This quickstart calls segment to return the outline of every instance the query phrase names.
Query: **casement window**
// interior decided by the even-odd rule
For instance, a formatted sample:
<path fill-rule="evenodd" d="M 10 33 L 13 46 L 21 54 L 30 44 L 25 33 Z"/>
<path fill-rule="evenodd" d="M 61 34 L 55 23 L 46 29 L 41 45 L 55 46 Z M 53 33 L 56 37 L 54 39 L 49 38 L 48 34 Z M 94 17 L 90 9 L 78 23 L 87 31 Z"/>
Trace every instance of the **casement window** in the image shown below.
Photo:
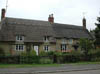
<path fill-rule="evenodd" d="M 73 39 L 69 39 L 69 44 L 73 44 Z"/>
<path fill-rule="evenodd" d="M 44 47 L 44 51 L 47 52 L 49 51 L 49 45 L 45 45 Z"/>
<path fill-rule="evenodd" d="M 44 41 L 47 42 L 49 41 L 49 36 L 44 36 Z"/>
<path fill-rule="evenodd" d="M 67 43 L 66 38 L 63 38 L 62 40 L 62 44 L 66 44 Z"/>
<path fill-rule="evenodd" d="M 24 41 L 24 36 L 22 35 L 17 35 L 16 37 L 16 41 Z"/>
<path fill-rule="evenodd" d="M 61 44 L 61 51 L 66 51 L 67 49 L 67 45 L 65 44 Z"/>
<path fill-rule="evenodd" d="M 22 44 L 16 44 L 16 50 L 19 51 L 23 51 L 24 49 L 24 45 Z"/>

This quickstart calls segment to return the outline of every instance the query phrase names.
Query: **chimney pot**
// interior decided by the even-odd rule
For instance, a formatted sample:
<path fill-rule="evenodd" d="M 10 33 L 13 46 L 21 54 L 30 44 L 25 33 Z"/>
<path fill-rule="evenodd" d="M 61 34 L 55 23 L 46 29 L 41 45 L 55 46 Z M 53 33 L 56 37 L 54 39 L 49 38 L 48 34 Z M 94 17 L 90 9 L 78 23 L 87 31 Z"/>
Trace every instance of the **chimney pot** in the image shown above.
<path fill-rule="evenodd" d="M 82 23 L 83 21 L 83 26 L 86 30 L 86 20 L 84 16 Z"/>
<path fill-rule="evenodd" d="M 5 19 L 5 14 L 6 10 L 3 8 L 1 11 L 1 21 L 4 17 Z"/>
<path fill-rule="evenodd" d="M 50 14 L 48 18 L 48 20 L 51 24 L 54 23 L 54 19 L 53 14 Z"/>

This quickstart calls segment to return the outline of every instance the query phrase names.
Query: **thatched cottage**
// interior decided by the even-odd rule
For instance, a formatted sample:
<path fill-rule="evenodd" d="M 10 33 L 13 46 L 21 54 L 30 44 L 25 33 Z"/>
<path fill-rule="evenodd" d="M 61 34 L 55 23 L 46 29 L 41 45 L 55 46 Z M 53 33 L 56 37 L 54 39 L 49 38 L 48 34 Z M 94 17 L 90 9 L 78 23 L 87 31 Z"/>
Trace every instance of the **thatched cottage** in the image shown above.
<path fill-rule="evenodd" d="M 4 53 L 9 53 L 13 55 L 18 54 L 21 52 L 26 52 L 30 50 L 35 50 L 37 54 L 37 55 L 42 51 L 48 52 L 49 51 L 55 51 L 68 52 L 75 49 L 75 50 L 79 49 L 78 43 L 80 38 L 87 38 L 91 39 L 92 38 L 90 34 L 86 28 L 86 20 L 87 19 L 83 18 L 83 26 L 78 26 L 66 24 L 56 23 L 54 23 L 54 18 L 52 14 L 48 16 L 48 21 L 32 20 L 27 19 L 13 18 L 9 17 L 5 17 L 5 9 L 2 9 L 2 12 L 0 26 L 0 47 L 6 52 Z"/>

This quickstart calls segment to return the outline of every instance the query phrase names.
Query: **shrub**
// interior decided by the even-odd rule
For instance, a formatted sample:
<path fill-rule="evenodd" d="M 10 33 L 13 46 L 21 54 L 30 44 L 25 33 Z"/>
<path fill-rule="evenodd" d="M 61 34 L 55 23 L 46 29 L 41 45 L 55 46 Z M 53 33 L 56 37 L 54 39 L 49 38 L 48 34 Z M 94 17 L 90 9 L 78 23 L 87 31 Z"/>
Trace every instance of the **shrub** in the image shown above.
<path fill-rule="evenodd" d="M 48 54 L 46 55 L 50 56 L 54 55 L 55 52 L 54 51 L 50 51 L 46 53 Z"/>
<path fill-rule="evenodd" d="M 51 59 L 47 58 L 41 58 L 40 60 L 40 64 L 52 64 L 53 62 Z"/>
<path fill-rule="evenodd" d="M 4 50 L 0 47 L 0 56 L 4 56 L 5 54 Z"/>
<path fill-rule="evenodd" d="M 89 50 L 93 48 L 93 41 L 88 40 L 90 39 L 82 38 L 84 39 L 80 39 L 80 43 L 81 49 L 84 53 L 86 56 L 87 58 L 88 52 L 91 51 Z"/>
<path fill-rule="evenodd" d="M 48 53 L 44 51 L 41 51 L 39 55 L 40 56 L 48 56 Z"/>
<path fill-rule="evenodd" d="M 95 49 L 93 51 L 92 49 L 89 53 L 88 52 L 89 56 L 91 56 L 91 61 L 100 61 L 100 49 Z"/>
<path fill-rule="evenodd" d="M 32 50 L 29 52 L 29 56 L 36 56 L 36 51 L 34 50 Z"/>
<path fill-rule="evenodd" d="M 54 55 L 58 56 L 62 56 L 64 54 L 61 52 L 54 52 Z"/>
<path fill-rule="evenodd" d="M 29 55 L 25 52 L 21 52 L 20 56 L 26 56 Z"/>
<path fill-rule="evenodd" d="M 31 50 L 30 52 L 23 52 L 22 51 L 21 56 L 36 56 L 36 54 L 35 50 Z"/>

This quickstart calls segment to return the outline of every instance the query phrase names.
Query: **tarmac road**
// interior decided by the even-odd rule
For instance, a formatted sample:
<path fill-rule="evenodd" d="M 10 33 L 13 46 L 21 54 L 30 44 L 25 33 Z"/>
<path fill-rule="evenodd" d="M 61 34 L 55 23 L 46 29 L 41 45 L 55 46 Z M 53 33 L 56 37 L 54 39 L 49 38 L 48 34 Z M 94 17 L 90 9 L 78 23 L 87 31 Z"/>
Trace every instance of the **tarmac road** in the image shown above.
<path fill-rule="evenodd" d="M 87 71 L 75 71 L 69 72 L 65 72 L 53 73 L 45 73 L 48 74 L 100 74 L 100 70 L 89 70 Z"/>
<path fill-rule="evenodd" d="M 63 65 L 56 67 L 39 67 L 25 68 L 0 68 L 0 74 L 42 74 L 40 73 L 45 74 L 74 74 L 72 73 L 77 74 L 81 74 L 82 71 L 82 74 L 86 74 L 84 73 L 89 74 L 100 74 L 100 64 L 95 64 L 81 65 L 77 65 L 67 64 L 63 64 Z"/>

